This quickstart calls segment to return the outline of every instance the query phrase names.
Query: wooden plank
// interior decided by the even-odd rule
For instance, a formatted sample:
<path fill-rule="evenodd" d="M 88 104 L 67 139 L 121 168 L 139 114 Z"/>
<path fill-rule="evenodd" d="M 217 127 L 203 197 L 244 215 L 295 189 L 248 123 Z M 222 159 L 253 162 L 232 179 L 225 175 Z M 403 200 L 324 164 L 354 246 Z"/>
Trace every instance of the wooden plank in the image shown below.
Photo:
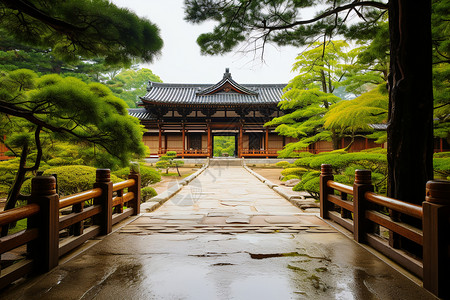
<path fill-rule="evenodd" d="M 114 214 L 112 217 L 112 223 L 113 225 L 119 222 L 132 215 L 133 213 L 133 208 L 127 208 L 127 209 L 122 212 L 124 213 L 118 214 Z"/>
<path fill-rule="evenodd" d="M 22 207 L 12 209 L 0 212 L 0 227 L 7 224 L 18 221 L 19 220 L 24 219 L 36 214 L 40 211 L 40 208 L 38 204 L 29 204 Z"/>
<path fill-rule="evenodd" d="M 98 214 L 102 212 L 102 206 L 100 205 L 93 205 L 83 210 L 82 212 L 78 213 L 72 213 L 62 217 L 60 217 L 59 222 L 59 230 L 61 230 L 76 223 L 91 217 Z"/>
<path fill-rule="evenodd" d="M 83 234 L 79 236 L 72 236 L 65 239 L 60 242 L 59 247 L 59 257 L 74 249 L 82 244 L 86 241 L 100 235 L 100 230 L 101 230 L 100 226 L 96 225 L 94 225 L 84 230 Z"/>
<path fill-rule="evenodd" d="M 422 219 L 423 215 L 423 211 L 422 206 L 409 203 L 384 196 L 378 195 L 372 192 L 365 192 L 365 199 L 373 203 L 381 205 L 401 213 L 420 219 Z"/>
<path fill-rule="evenodd" d="M 346 200 L 342 200 L 340 196 L 329 194 L 327 200 L 347 210 L 351 212 L 353 212 L 354 207 L 353 206 L 353 202 L 351 201 Z"/>
<path fill-rule="evenodd" d="M 329 211 L 328 214 L 329 218 L 343 227 L 352 232 L 353 232 L 353 221 L 349 219 L 347 219 L 341 218 L 340 213 L 333 211 Z"/>
<path fill-rule="evenodd" d="M 423 245 L 423 234 L 421 230 L 414 227 L 405 223 L 393 221 L 390 217 L 375 211 L 366 211 L 365 216 L 367 219 L 388 229 L 420 245 Z"/>
<path fill-rule="evenodd" d="M 39 230 L 36 228 L 31 228 L 33 229 L 29 229 L 25 230 L 0 238 L 0 249 L 1 247 L 0 254 L 1 254 L 16 248 L 29 242 L 38 238 L 39 234 Z"/>
<path fill-rule="evenodd" d="M 423 279 L 423 265 L 420 261 L 415 259 L 404 252 L 404 251 L 390 247 L 387 241 L 382 239 L 382 238 L 373 234 L 367 234 L 366 239 L 367 244 L 391 259 L 418 277 Z"/>
<path fill-rule="evenodd" d="M 30 274 L 33 270 L 34 263 L 32 260 L 28 259 L 27 260 L 23 260 L 14 264 L 9 267 L 2 270 L 0 278 L 0 289 L 4 288 L 5 287 L 16 280 L 21 278 L 28 274 Z"/>

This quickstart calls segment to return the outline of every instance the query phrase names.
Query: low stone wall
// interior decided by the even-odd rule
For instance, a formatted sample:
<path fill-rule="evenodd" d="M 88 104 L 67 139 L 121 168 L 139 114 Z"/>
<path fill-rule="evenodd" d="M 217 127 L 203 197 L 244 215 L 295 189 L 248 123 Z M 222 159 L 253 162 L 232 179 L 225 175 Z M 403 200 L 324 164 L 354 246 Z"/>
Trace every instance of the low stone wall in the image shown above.
<path fill-rule="evenodd" d="M 204 164 L 200 169 L 194 173 L 186 177 L 180 181 L 175 185 L 169 188 L 165 191 L 150 199 L 146 202 L 141 204 L 141 211 L 150 212 L 154 211 L 176 194 L 186 185 L 201 174 L 209 165 L 209 159 L 204 159 Z"/>
<path fill-rule="evenodd" d="M 276 184 L 265 178 L 248 167 L 246 164 L 249 161 L 245 160 L 243 166 L 249 173 L 253 175 L 259 180 L 265 184 L 281 196 L 290 202 L 295 206 L 305 211 L 311 209 L 315 209 L 314 213 L 319 213 L 319 204 L 313 200 L 309 199 L 305 199 L 305 197 L 300 195 L 290 195 L 281 187 Z"/>

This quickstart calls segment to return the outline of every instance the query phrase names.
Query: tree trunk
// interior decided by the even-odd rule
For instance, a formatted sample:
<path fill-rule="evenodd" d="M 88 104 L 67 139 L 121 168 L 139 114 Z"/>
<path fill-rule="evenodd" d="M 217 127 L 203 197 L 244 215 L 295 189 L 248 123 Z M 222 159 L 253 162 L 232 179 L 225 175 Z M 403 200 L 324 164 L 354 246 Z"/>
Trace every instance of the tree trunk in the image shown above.
<path fill-rule="evenodd" d="M 389 91 L 388 142 L 388 196 L 401 200 L 421 205 L 425 198 L 425 185 L 427 181 L 433 178 L 432 160 L 433 150 L 433 101 L 432 76 L 431 15 L 431 1 L 414 2 L 409 0 L 390 0 L 389 5 L 390 57 Z"/>
<path fill-rule="evenodd" d="M 13 185 L 10 190 L 9 190 L 4 209 L 4 211 L 15 208 L 17 202 L 19 197 L 21 188 L 25 180 L 25 176 L 27 171 L 26 167 L 26 163 L 29 150 L 29 146 L 28 143 L 25 143 L 22 148 L 18 171 L 17 171 Z M 0 236 L 6 236 L 8 233 L 10 227 L 14 227 L 12 223 L 11 225 L 7 225 L 3 226 L 1 232 Z"/>

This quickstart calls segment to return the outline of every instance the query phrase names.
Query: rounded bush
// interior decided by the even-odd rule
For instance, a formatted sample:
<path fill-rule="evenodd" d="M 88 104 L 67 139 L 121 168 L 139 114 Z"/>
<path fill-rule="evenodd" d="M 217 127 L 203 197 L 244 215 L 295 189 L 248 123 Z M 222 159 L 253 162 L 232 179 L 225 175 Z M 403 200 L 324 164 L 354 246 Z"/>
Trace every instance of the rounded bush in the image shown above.
<path fill-rule="evenodd" d="M 287 181 L 293 179 L 300 179 L 300 177 L 296 175 L 288 175 L 284 177 L 283 177 L 282 181 Z"/>
<path fill-rule="evenodd" d="M 145 187 L 141 189 L 141 202 L 145 202 L 151 198 L 157 195 L 157 193 L 154 188 L 150 187 Z"/>
<path fill-rule="evenodd" d="M 301 177 L 304 173 L 308 171 L 307 169 L 299 167 L 294 167 L 296 168 L 287 168 L 282 171 L 281 172 L 282 175 L 286 177 L 286 176 L 291 175 L 295 175 Z"/>
<path fill-rule="evenodd" d="M 56 174 L 57 178 L 59 194 L 65 196 L 81 192 L 87 190 L 92 189 L 96 179 L 96 168 L 87 166 L 77 165 L 71 165 L 69 166 L 63 166 L 52 168 L 46 170 L 43 175 L 49 175 Z M 25 181 L 21 190 L 26 193 L 31 193 L 31 178 L 30 180 Z M 113 174 L 111 174 L 111 181 L 114 183 L 124 181 Z"/>
<path fill-rule="evenodd" d="M 151 184 L 161 181 L 161 176 L 159 172 L 154 169 L 143 164 L 140 164 L 141 186 L 141 187 L 145 187 Z M 124 180 L 128 179 L 128 175 L 130 172 L 130 168 L 123 168 L 113 172 L 114 175 Z"/>
<path fill-rule="evenodd" d="M 275 165 L 275 166 L 280 167 L 284 169 L 288 167 L 292 166 L 289 162 L 285 161 L 279 161 L 281 162 L 277 162 Z"/>

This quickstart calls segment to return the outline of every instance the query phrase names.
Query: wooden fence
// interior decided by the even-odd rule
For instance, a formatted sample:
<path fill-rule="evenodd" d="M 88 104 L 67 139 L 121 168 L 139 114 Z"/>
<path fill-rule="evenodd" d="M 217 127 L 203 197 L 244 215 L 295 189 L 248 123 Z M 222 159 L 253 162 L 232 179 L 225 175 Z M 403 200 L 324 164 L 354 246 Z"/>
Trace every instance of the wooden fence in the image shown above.
<path fill-rule="evenodd" d="M 431 292 L 439 297 L 450 298 L 450 290 L 448 286 L 450 280 L 450 181 L 428 181 L 426 188 L 426 198 L 422 205 L 417 205 L 375 194 L 371 180 L 371 172 L 367 170 L 356 170 L 354 186 L 348 186 L 334 181 L 331 165 L 324 164 L 321 168 L 320 183 L 320 214 L 322 218 L 332 220 L 352 232 L 355 240 L 360 243 L 365 243 L 387 256 L 423 280 L 424 287 Z M 401 246 L 404 239 L 411 241 L 413 245 L 419 249 L 421 253 L 410 254 L 409 249 Z M 422 228 L 415 227 L 401 221 L 403 215 L 418 220 Z M 382 237 L 382 231 L 390 233 L 388 239 Z"/>
<path fill-rule="evenodd" d="M 122 182 L 113 184 L 110 180 L 110 169 L 96 169 L 96 181 L 92 189 L 60 199 L 56 191 L 56 179 L 52 176 L 37 176 L 32 179 L 32 193 L 27 205 L 0 213 L 0 227 L 27 218 L 27 229 L 4 237 L 0 237 L 0 255 L 17 248 L 26 245 L 27 259 L 19 261 L 4 269 L 0 270 L 0 289 L 14 281 L 31 273 L 42 273 L 50 270 L 57 266 L 60 257 L 82 244 L 86 241 L 99 235 L 105 235 L 111 233 L 113 225 L 130 216 L 140 214 L 140 174 L 130 173 L 127 180 Z M 60 239 L 60 232 L 70 232 L 68 237 Z M 71 208 L 71 212 L 65 215 L 61 215 L 61 209 L 66 210 Z M 87 200 L 92 200 L 90 205 L 85 208 L 85 204 Z M 86 220 L 90 220 L 90 226 L 85 226 Z"/>

